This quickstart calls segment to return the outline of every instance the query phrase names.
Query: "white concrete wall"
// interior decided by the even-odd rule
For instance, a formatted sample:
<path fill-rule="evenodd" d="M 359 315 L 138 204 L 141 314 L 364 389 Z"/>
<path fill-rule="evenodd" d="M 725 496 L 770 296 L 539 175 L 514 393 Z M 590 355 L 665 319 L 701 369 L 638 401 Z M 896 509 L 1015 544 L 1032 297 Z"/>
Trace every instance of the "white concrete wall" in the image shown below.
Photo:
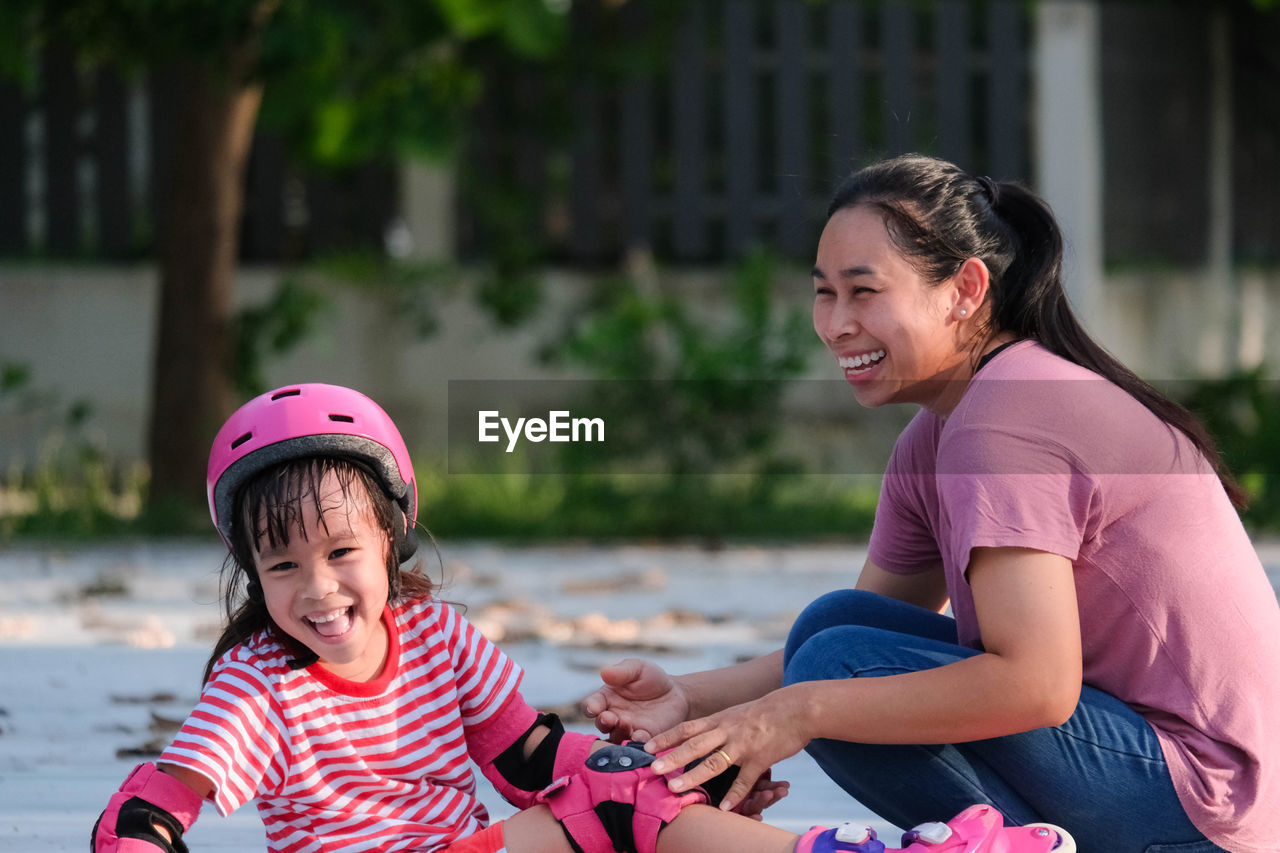
<path fill-rule="evenodd" d="M 444 454 L 449 379 L 533 379 L 578 378 L 540 365 L 537 353 L 559 329 L 585 287 L 582 277 L 552 272 L 545 287 L 546 301 L 536 320 L 513 331 L 497 328 L 475 304 L 465 284 L 439 297 L 439 331 L 420 340 L 384 300 L 348 286 L 326 286 L 329 302 L 310 337 L 295 350 L 267 367 L 268 382 L 328 381 L 360 387 L 396 413 L 412 447 Z M 84 400 L 92 405 L 91 429 L 115 459 L 139 460 L 144 452 L 157 286 L 154 270 L 144 267 L 120 269 L 0 266 L 0 361 L 28 365 L 35 390 L 61 405 Z M 1206 287 L 1199 273 L 1156 271 L 1109 275 L 1100 289 L 1096 338 L 1147 378 L 1166 380 L 1207 374 L 1214 367 L 1226 329 L 1207 320 L 1222 313 L 1205 311 Z M 1237 272 L 1246 297 L 1239 312 L 1247 349 L 1280 376 L 1280 273 Z M 17 459 L 29 461 L 48 436 L 48 419 L 39 412 L 14 411 L 11 400 L 0 399 L 0 475 Z M 791 402 L 798 418 L 814 422 L 839 417 L 849 400 L 832 399 L 828 385 L 797 389 Z M 719 278 L 707 274 L 681 276 L 678 289 L 714 316 Z M 264 300 L 277 282 L 275 270 L 250 268 L 240 274 L 239 299 L 250 303 Z M 779 299 L 807 311 L 810 289 L 804 271 L 795 268 L 778 281 Z M 815 349 L 806 379 L 839 379 L 839 373 L 821 350 Z"/>
<path fill-rule="evenodd" d="M 1099 8 L 1092 0 L 1059 0 L 1035 5 L 1032 57 L 1034 103 L 1033 140 L 1037 167 L 1036 188 L 1053 209 L 1065 237 L 1064 284 L 1075 313 L 1090 327 L 1102 316 L 1103 242 L 1103 196 L 1102 117 L 1099 81 L 1100 57 Z"/>

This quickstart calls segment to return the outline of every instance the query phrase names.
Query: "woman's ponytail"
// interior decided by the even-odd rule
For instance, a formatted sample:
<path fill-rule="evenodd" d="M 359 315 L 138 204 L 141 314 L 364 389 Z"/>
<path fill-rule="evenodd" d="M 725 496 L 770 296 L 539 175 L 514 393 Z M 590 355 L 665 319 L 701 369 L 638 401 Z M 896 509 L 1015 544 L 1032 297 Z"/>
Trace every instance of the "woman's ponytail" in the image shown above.
<path fill-rule="evenodd" d="M 1041 339 L 1043 332 L 1054 329 L 1061 323 L 1076 324 L 1061 284 L 1064 247 L 1061 233 L 1049 209 L 1040 199 L 1017 184 L 997 184 L 997 196 L 991 212 L 999 221 L 997 228 L 1006 231 L 1014 244 L 1011 260 L 992 288 L 992 322 L 997 329 L 1011 333 L 1016 337 Z"/>

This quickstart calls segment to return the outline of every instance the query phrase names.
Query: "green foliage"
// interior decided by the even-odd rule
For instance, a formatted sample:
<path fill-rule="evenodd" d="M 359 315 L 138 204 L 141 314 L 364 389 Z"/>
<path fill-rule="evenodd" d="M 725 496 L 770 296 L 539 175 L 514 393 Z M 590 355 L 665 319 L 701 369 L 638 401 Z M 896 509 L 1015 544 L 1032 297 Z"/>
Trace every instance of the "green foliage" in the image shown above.
<path fill-rule="evenodd" d="M 86 62 L 109 64 L 132 71 L 159 69 L 176 60 L 204 62 L 216 68 L 226 66 L 229 52 L 245 44 L 265 25 L 281 0 L 6 0 L 0 22 L 10 25 L 0 40 L 0 68 L 19 79 L 34 78 L 39 48 L 56 41 L 76 51 Z"/>
<path fill-rule="evenodd" d="M 448 22 L 454 32 L 465 38 L 477 38 L 493 33 L 499 34 L 502 41 L 522 55 L 544 57 L 561 44 L 564 36 L 563 16 L 544 0 L 529 2 L 522 0 L 436 0 L 435 4 Z"/>
<path fill-rule="evenodd" d="M 1264 367 L 1236 373 L 1223 379 L 1206 380 L 1194 384 L 1182 402 L 1198 415 L 1215 440 L 1228 467 L 1250 494 L 1250 503 L 1242 515 L 1247 524 L 1255 529 L 1280 530 L 1280 384 L 1268 378 Z"/>
<path fill-rule="evenodd" d="M 443 475 L 429 469 L 419 478 L 420 520 L 435 536 L 448 540 L 474 538 L 543 541 L 569 538 L 594 540 L 689 539 L 715 544 L 729 540 L 791 540 L 817 537 L 860 538 L 870 533 L 879 485 L 864 478 L 840 478 L 809 475 L 686 475 L 675 489 L 670 478 L 641 475 L 531 475 L 527 474 Z"/>
<path fill-rule="evenodd" d="M 374 252 L 344 252 L 326 256 L 288 271 L 267 300 L 241 309 L 233 318 L 233 384 L 241 398 L 253 397 L 269 389 L 264 370 L 269 362 L 286 355 L 310 336 L 320 315 L 334 307 L 324 291 L 317 284 L 318 280 L 374 297 L 385 306 L 390 320 L 407 326 L 416 337 L 426 338 L 438 329 L 437 296 L 457 286 L 463 279 L 461 267 L 451 262 L 395 260 Z"/>
<path fill-rule="evenodd" d="M 542 304 L 542 290 L 532 261 L 528 259 L 514 259 L 509 256 L 501 259 L 481 278 L 477 291 L 477 302 L 488 311 L 494 320 L 502 327 L 512 328 L 533 316 Z"/>
<path fill-rule="evenodd" d="M 749 254 L 728 276 L 727 317 L 707 310 L 702 316 L 692 307 L 688 294 L 671 295 L 652 285 L 645 291 L 632 279 L 602 279 L 596 287 L 593 303 L 550 355 L 589 371 L 601 381 L 590 384 L 592 398 L 582 408 L 623 414 L 610 420 L 610 457 L 629 460 L 675 476 L 716 471 L 775 470 L 786 465 L 772 455 L 781 424 L 784 380 L 799 375 L 815 342 L 808 318 L 798 310 L 781 311 L 773 292 L 774 262 L 766 252 L 758 251 Z M 578 470 L 574 454 L 581 446 L 570 444 L 566 453 L 569 470 Z"/>
<path fill-rule="evenodd" d="M 29 366 L 4 362 L 0 366 L 0 430 L 16 447 L 25 436 L 33 447 L 33 459 L 12 461 L 0 487 L 0 541 L 16 535 L 87 538 L 125 530 L 140 508 L 145 481 L 141 467 L 124 470 L 113 464 L 93 433 L 93 413 L 89 405 L 81 401 L 62 403 L 49 393 L 35 389 Z"/>
<path fill-rule="evenodd" d="M 286 2 L 282 4 L 262 36 L 261 76 L 266 84 L 262 120 L 289 140 L 294 151 L 309 160 L 332 165 L 347 165 L 375 157 L 428 155 L 440 156 L 451 152 L 462 137 L 469 112 L 485 86 L 481 58 L 488 49 L 528 57 L 544 57 L 563 43 L 566 23 L 541 0 L 443 0 L 409 3 L 398 0 L 378 0 L 356 4 L 340 2 Z"/>
<path fill-rule="evenodd" d="M 268 356 L 279 356 L 285 354 L 303 340 L 312 329 L 315 317 L 324 306 L 324 299 L 315 291 L 307 287 L 296 277 L 286 277 L 279 285 L 272 297 L 263 303 L 243 308 L 233 317 L 233 335 L 232 376 L 233 384 L 240 396 L 246 399 L 269 390 L 262 371 Z"/>
<path fill-rule="evenodd" d="M 13 0 L 13 2 L 0 3 L 0 78 L 16 81 L 28 90 L 34 87 L 36 76 L 36 64 L 32 47 L 37 41 L 37 23 L 31 0 Z"/>
<path fill-rule="evenodd" d="M 430 2 L 371 0 L 354 4 L 337 0 L 9 0 L 0 6 L 0 74 L 13 79 L 34 80 L 39 47 L 56 40 L 69 46 L 87 61 L 139 71 L 161 71 L 172 62 L 202 62 L 230 81 L 253 80 L 264 84 L 263 119 L 289 141 L 295 153 L 326 164 L 348 164 L 374 157 L 414 152 L 439 154 L 451 149 L 460 137 L 465 116 L 484 86 L 480 58 L 487 50 L 534 58 L 547 57 L 565 42 L 566 16 L 541 0 L 437 0 Z"/>
<path fill-rule="evenodd" d="M 323 258 L 313 263 L 304 275 L 315 274 L 357 291 L 375 295 L 387 305 L 387 313 L 398 323 L 405 324 L 416 337 L 425 338 L 435 333 L 439 325 L 437 298 L 457 289 L 466 279 L 463 268 L 451 261 L 426 261 L 395 259 L 372 252 L 346 252 Z"/>
<path fill-rule="evenodd" d="M 21 392 L 24 387 L 28 386 L 30 382 L 31 372 L 29 365 L 3 361 L 0 365 L 0 400 L 5 400 L 8 396 Z"/>
<path fill-rule="evenodd" d="M 476 298 L 501 326 L 513 326 L 531 316 L 543 303 L 537 268 L 556 259 L 566 240 L 573 142 L 579 129 L 580 99 L 585 84 L 596 86 L 602 98 L 614 98 L 624 82 L 660 74 L 670 65 L 672 36 L 689 9 L 686 0 L 646 0 L 642 3 L 601 2 L 597 0 L 546 0 L 548 6 L 571 8 L 557 35 L 560 49 L 546 53 L 495 49 L 494 41 L 476 42 L 471 54 L 485 73 L 485 95 L 469 119 L 462 138 L 472 164 L 481 164 L 458 174 L 458 191 L 466 210 L 473 212 L 471 259 L 483 272 Z M 605 186 L 600 191 L 615 194 L 618 188 Z"/>
<path fill-rule="evenodd" d="M 453 146 L 467 109 L 479 94 L 482 82 L 476 69 L 469 67 L 459 45 L 430 3 L 317 4 L 284 3 L 262 37 L 261 76 L 265 84 L 262 121 L 288 143 L 296 158 L 338 167 L 377 157 L 419 150 L 439 155 Z"/>

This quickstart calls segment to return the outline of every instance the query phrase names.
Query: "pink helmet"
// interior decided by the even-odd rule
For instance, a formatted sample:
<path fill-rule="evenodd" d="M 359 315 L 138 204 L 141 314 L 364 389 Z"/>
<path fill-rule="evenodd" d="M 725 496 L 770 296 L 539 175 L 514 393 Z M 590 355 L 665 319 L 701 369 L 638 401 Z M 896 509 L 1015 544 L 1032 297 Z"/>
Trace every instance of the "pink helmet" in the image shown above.
<path fill-rule="evenodd" d="M 283 461 L 311 455 L 346 457 L 367 466 L 376 474 L 385 492 L 400 506 L 405 518 L 405 537 L 400 542 L 401 559 L 406 561 L 416 548 L 417 540 L 412 534 L 417 512 L 417 489 L 409 454 L 399 431 L 385 411 L 367 396 L 345 387 L 319 383 L 307 383 L 282 387 L 257 397 L 242 405 L 219 430 L 211 448 L 207 477 L 207 494 L 211 516 L 223 540 L 230 546 L 230 532 L 235 496 L 240 486 L 258 472 Z"/>

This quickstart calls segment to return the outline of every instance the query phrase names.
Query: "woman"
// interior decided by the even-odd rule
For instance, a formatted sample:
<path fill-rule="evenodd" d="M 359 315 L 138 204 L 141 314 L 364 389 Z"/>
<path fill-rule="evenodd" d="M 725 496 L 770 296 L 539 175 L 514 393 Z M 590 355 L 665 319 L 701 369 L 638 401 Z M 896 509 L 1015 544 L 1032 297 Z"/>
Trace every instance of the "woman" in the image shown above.
<path fill-rule="evenodd" d="M 1090 341 L 1070 311 L 1061 283 L 1062 237 L 1047 206 L 1022 187 L 970 176 L 947 162 L 909 155 L 872 166 L 852 176 L 833 197 L 814 268 L 814 325 L 864 406 L 911 402 L 923 408 L 899 437 L 887 468 L 866 562 L 855 589 L 831 593 L 815 602 L 797 619 L 783 651 L 725 669 L 672 677 L 651 664 L 628 660 L 602 673 L 606 684 L 585 702 L 601 731 L 650 739 L 650 750 L 675 749 L 658 762 L 659 773 L 705 755 L 707 760 L 671 783 L 677 791 L 722 770 L 730 757 L 742 770 L 724 805 L 744 797 L 765 768 L 805 748 L 846 791 L 898 825 L 907 826 L 976 802 L 992 803 L 1013 823 L 1048 821 L 1068 828 L 1084 851 L 1273 851 L 1280 846 L 1280 607 L 1232 504 L 1243 497 L 1197 422 Z"/>

